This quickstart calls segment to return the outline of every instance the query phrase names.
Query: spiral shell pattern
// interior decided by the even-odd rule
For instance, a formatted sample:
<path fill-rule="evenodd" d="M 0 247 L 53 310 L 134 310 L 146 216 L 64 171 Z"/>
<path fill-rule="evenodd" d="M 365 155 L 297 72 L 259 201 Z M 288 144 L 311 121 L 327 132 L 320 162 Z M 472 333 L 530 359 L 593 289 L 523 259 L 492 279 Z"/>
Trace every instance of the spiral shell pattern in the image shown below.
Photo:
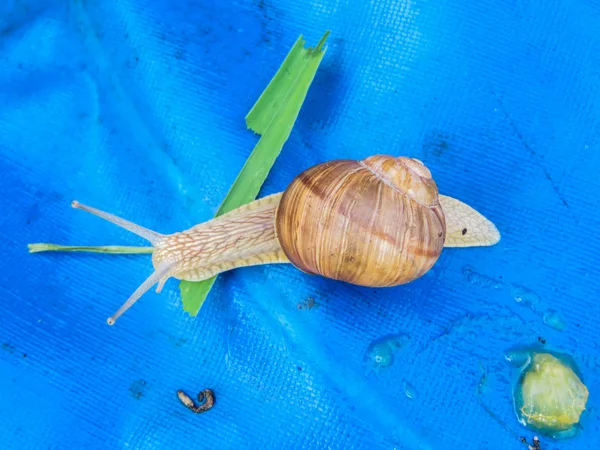
<path fill-rule="evenodd" d="M 361 160 L 336 160 L 317 165 L 298 175 L 284 192 L 276 213 L 275 226 L 278 241 L 289 261 L 303 271 L 362 286 L 381 287 L 400 285 L 411 281 L 425 274 L 436 262 L 443 248 L 445 236 L 445 219 L 438 201 L 438 190 L 429 170 L 420 161 L 410 158 L 379 155 Z"/>

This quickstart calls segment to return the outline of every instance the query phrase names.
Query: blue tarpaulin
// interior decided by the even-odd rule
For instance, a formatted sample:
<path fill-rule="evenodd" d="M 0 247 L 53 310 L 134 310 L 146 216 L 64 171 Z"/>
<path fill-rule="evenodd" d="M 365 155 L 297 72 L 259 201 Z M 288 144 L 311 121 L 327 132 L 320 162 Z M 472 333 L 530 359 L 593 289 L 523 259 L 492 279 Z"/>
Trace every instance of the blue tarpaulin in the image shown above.
<path fill-rule="evenodd" d="M 600 448 L 598 421 L 600 305 L 598 294 L 600 229 L 600 3 L 596 0 L 507 1 L 377 0 L 258 1 L 6 0 L 0 4 L 0 300 L 0 448 L 5 449 L 256 449 L 260 448 L 361 449 L 519 449 L 537 433 L 520 425 L 512 404 L 515 370 L 504 359 L 511 347 L 536 344 L 572 356 L 591 394 L 575 438 L 558 442 L 541 435 L 542 449 Z M 430 273 L 408 285 L 381 290 L 353 286 L 306 274 L 286 264 L 245 268 L 221 274 L 197 318 L 182 310 L 177 281 L 171 278 L 160 295 L 151 290 L 111 328 L 105 322 L 151 272 L 150 256 L 77 253 L 27 253 L 27 244 L 37 242 L 88 245 L 145 245 L 139 237 L 69 206 L 74 198 L 165 234 L 182 230 L 213 216 L 258 139 L 243 120 L 301 33 L 312 46 L 330 29 L 326 54 L 290 137 L 259 196 L 282 191 L 298 172 L 323 161 L 384 153 L 417 157 L 429 167 L 442 193 L 464 200 L 495 223 L 503 235 L 500 244 L 488 248 L 446 249 Z M 177 400 L 177 388 L 193 396 L 206 387 L 215 391 L 215 406 L 205 414 L 194 415 Z"/>

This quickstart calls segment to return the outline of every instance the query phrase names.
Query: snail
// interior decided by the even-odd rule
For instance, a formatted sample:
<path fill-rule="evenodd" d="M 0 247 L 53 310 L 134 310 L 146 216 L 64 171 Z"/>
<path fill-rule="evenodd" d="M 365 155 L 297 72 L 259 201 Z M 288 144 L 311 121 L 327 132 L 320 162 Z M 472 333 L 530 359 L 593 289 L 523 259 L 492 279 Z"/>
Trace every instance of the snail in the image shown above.
<path fill-rule="evenodd" d="M 303 272 L 357 285 L 379 288 L 397 286 L 411 282 L 427 273 L 437 261 L 444 247 L 490 246 L 500 241 L 500 234 L 494 224 L 465 203 L 440 194 L 428 168 L 416 158 L 376 155 L 360 160 L 334 160 L 315 165 L 296 176 L 283 192 L 263 197 L 229 212 L 183 231 L 167 235 L 161 234 L 110 214 L 74 201 L 72 206 L 98 216 L 128 230 L 149 241 L 153 246 L 152 262 L 155 270 L 107 322 L 110 326 L 147 291 L 157 284 L 156 292 L 160 293 L 165 282 L 171 277 L 182 280 L 201 281 L 223 272 L 246 266 L 279 263 L 290 263 Z"/>

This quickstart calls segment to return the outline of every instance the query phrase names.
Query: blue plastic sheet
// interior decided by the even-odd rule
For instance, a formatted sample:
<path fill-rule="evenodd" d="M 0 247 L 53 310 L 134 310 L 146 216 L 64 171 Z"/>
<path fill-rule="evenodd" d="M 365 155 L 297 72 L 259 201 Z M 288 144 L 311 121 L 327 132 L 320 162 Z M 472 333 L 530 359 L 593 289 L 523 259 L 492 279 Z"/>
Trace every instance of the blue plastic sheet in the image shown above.
<path fill-rule="evenodd" d="M 577 438 L 559 443 L 542 437 L 543 449 L 599 448 L 597 394 L 600 389 L 599 317 L 600 143 L 600 3 L 595 0 L 509 1 L 380 0 L 252 1 L 11 0 L 0 3 L 0 263 L 2 314 L 0 318 L 0 445 L 1 449 L 158 448 L 522 449 L 517 437 L 534 435 L 517 422 L 512 403 L 513 370 L 503 358 L 510 347 L 546 341 L 546 347 L 572 355 L 591 393 Z M 496 247 L 445 251 L 432 271 L 411 285 L 381 290 L 354 287 L 304 274 L 290 266 L 269 266 L 240 269 L 220 276 L 198 317 L 192 319 L 182 310 L 176 280 L 169 280 L 162 294 L 150 292 L 111 328 L 104 322 L 151 272 L 150 256 L 27 253 L 27 242 L 144 245 L 138 237 L 69 206 L 73 198 L 167 234 L 211 218 L 258 139 L 243 124 L 246 115 L 301 32 L 312 45 L 330 28 L 329 48 L 292 133 L 260 196 L 281 191 L 299 171 L 322 161 L 387 153 L 415 156 L 428 164 L 442 192 L 471 204 L 498 225 L 503 239 Z M 193 395 L 207 387 L 215 390 L 216 407 L 201 416 L 191 413 L 176 399 L 177 388 Z"/>

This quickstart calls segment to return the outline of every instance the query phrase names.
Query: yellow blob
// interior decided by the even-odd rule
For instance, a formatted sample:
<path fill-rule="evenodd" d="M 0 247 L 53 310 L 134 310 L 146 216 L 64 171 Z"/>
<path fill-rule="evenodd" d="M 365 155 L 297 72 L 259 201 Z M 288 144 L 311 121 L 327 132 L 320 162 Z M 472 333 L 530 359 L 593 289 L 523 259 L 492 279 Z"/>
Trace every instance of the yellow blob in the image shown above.
<path fill-rule="evenodd" d="M 516 405 L 523 425 L 529 425 L 542 430 L 558 432 L 568 430 L 578 423 L 581 415 L 585 408 L 589 394 L 588 390 L 574 371 L 552 355 L 545 353 L 534 354 L 531 365 L 524 375 L 521 381 L 520 405 Z"/>

